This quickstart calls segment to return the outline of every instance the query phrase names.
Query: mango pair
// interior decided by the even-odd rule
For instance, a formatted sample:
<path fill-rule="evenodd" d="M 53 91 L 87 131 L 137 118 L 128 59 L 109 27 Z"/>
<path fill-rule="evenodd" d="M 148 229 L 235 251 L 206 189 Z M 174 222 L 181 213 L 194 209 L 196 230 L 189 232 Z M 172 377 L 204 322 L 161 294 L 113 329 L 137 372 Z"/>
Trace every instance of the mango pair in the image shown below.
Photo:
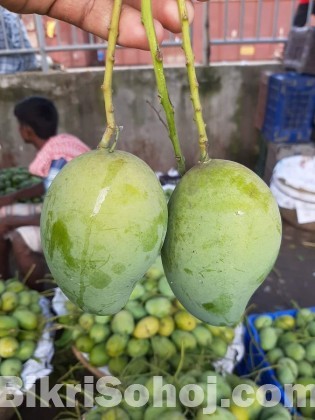
<path fill-rule="evenodd" d="M 100 315 L 107 315 L 115 313 L 125 306 L 137 282 L 153 263 L 162 249 L 162 258 L 166 276 L 175 295 L 188 311 L 201 320 L 213 325 L 233 325 L 239 321 L 252 294 L 264 280 L 272 268 L 278 253 L 281 239 L 281 222 L 278 207 L 269 189 L 259 177 L 243 166 L 230 161 L 214 160 L 199 164 L 186 173 L 176 188 L 167 207 L 163 191 L 154 173 L 143 161 L 128 153 L 120 151 L 97 150 L 82 155 L 72 161 L 57 175 L 48 192 L 44 204 L 41 221 L 42 244 L 47 262 L 52 274 L 65 294 L 83 310 Z"/>

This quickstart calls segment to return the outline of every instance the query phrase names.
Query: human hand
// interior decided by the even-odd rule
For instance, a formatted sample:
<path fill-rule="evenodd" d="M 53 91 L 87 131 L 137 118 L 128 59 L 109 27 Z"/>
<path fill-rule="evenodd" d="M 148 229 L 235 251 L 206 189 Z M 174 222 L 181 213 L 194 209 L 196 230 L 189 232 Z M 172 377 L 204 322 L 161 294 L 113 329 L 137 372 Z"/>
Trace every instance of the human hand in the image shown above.
<path fill-rule="evenodd" d="M 1 5 L 16 13 L 35 13 L 52 17 L 71 23 L 106 40 L 108 39 L 108 28 L 111 17 L 113 2 L 115 0 L 0 0 Z M 141 0 L 123 0 L 123 5 L 119 27 L 119 31 L 118 44 L 122 46 L 148 50 L 149 48 L 144 27 L 141 22 Z M 175 33 L 179 33 L 181 28 L 176 0 L 152 0 L 152 4 L 155 27 L 159 43 L 163 40 L 165 29 Z M 190 0 L 187 0 L 187 7 L 190 23 L 193 19 L 194 15 L 194 7 Z"/>

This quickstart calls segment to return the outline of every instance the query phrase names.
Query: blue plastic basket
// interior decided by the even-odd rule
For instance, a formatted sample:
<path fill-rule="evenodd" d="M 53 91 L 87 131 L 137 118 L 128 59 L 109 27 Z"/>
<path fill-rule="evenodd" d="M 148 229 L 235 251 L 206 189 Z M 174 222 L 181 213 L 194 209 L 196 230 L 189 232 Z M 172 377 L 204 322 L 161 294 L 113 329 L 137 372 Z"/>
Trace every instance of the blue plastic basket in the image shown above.
<path fill-rule="evenodd" d="M 270 76 L 265 114 L 262 132 L 266 140 L 273 142 L 293 143 L 310 141 L 314 122 L 315 106 L 315 77 L 311 76 L 298 74 L 289 72 L 291 73 L 276 73 Z"/>
<path fill-rule="evenodd" d="M 298 414 L 297 410 L 293 407 L 293 403 L 285 393 L 283 386 L 277 379 L 274 369 L 270 365 L 267 360 L 264 352 L 260 346 L 260 340 L 259 333 L 254 324 L 257 317 L 264 315 L 270 316 L 273 320 L 283 315 L 290 315 L 295 317 L 297 313 L 297 309 L 293 309 L 289 310 L 279 311 L 276 312 L 250 315 L 247 319 L 247 325 L 245 325 L 244 343 L 245 345 L 245 356 L 242 361 L 237 367 L 237 373 L 241 376 L 247 375 L 255 371 L 261 370 L 258 381 L 259 385 L 270 384 L 275 385 L 280 390 L 281 396 L 281 403 L 289 409 L 292 414 Z M 313 312 L 315 312 L 315 307 L 308 308 Z"/>

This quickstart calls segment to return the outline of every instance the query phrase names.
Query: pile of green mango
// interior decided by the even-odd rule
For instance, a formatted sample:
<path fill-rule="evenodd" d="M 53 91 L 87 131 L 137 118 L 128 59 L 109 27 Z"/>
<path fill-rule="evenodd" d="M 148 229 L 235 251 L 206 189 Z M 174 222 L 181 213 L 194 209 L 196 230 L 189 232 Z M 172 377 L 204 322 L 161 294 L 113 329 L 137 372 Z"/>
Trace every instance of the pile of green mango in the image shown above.
<path fill-rule="evenodd" d="M 66 328 L 64 334 L 57 342 L 58 346 L 71 343 L 80 351 L 86 354 L 92 366 L 107 366 L 112 374 L 120 377 L 126 377 L 134 373 L 147 373 L 150 369 L 150 363 L 170 372 L 176 370 L 180 362 L 182 346 L 185 353 L 183 364 L 183 370 L 187 371 L 202 361 L 206 360 L 209 366 L 211 361 L 223 358 L 227 351 L 228 345 L 234 340 L 234 330 L 229 327 L 216 327 L 203 323 L 186 311 L 175 297 L 164 275 L 160 257 L 136 285 L 126 306 L 114 316 L 100 316 L 82 312 L 69 301 L 65 302 L 69 314 L 58 319 Z"/>
<path fill-rule="evenodd" d="M 30 290 L 25 284 L 14 278 L 6 281 L 0 280 L 0 375 L 7 376 L 20 376 L 23 367 L 23 363 L 32 357 L 35 351 L 38 340 L 42 334 L 44 320 L 41 307 L 39 303 L 40 295 L 37 291 Z"/>
<path fill-rule="evenodd" d="M 261 347 L 266 354 L 266 358 L 275 371 L 277 378 L 282 385 L 287 384 L 299 384 L 315 388 L 315 313 L 308 309 L 302 309 L 297 311 L 296 316 L 288 315 L 281 315 L 273 320 L 270 316 L 264 315 L 257 317 L 254 324 L 259 332 L 260 342 Z M 305 417 L 310 418 L 315 418 L 315 407 L 311 407 L 310 400 L 308 395 L 306 406 L 298 408 Z M 297 392 L 295 396 L 295 405 L 300 406 L 298 399 L 304 397 Z"/>
<path fill-rule="evenodd" d="M 142 407 L 132 407 L 123 399 L 119 406 L 109 408 L 97 407 L 87 413 L 84 418 L 87 420 L 155 420 L 159 419 L 168 420 L 257 420 L 290 420 L 291 416 L 288 411 L 280 404 L 275 407 L 269 408 L 263 408 L 259 403 L 257 398 L 253 398 L 253 403 L 248 407 L 240 407 L 233 403 L 232 393 L 235 392 L 238 385 L 245 384 L 251 386 L 256 396 L 260 392 L 256 384 L 251 380 L 231 375 L 223 376 L 213 371 L 207 370 L 202 371 L 198 369 L 194 369 L 189 372 L 180 374 L 178 377 L 164 376 L 162 384 L 171 384 L 175 386 L 177 397 L 180 391 L 185 385 L 194 384 L 198 385 L 203 392 L 200 399 L 202 401 L 199 406 L 192 408 L 184 407 L 177 398 L 176 407 L 167 406 L 165 399 L 161 403 L 162 407 L 153 406 L 154 392 L 156 392 L 155 396 L 155 400 L 161 395 L 159 389 L 153 388 L 153 380 L 151 376 L 138 376 L 130 383 L 144 385 L 148 391 L 149 397 L 148 403 Z M 208 388 L 208 377 L 216 377 L 216 395 L 212 393 L 212 388 Z M 202 411 L 211 404 L 216 405 L 215 413 L 210 414 L 206 414 Z M 220 407 L 222 399 L 231 401 L 229 409 Z M 209 390 L 212 395 L 207 395 Z"/>
<path fill-rule="evenodd" d="M 27 187 L 37 184 L 41 181 L 38 177 L 34 176 L 29 173 L 27 168 L 19 167 L 14 167 L 0 170 L 0 196 L 10 194 Z M 42 202 L 42 199 L 37 197 L 30 200 L 27 200 L 27 202 L 38 203 Z"/>

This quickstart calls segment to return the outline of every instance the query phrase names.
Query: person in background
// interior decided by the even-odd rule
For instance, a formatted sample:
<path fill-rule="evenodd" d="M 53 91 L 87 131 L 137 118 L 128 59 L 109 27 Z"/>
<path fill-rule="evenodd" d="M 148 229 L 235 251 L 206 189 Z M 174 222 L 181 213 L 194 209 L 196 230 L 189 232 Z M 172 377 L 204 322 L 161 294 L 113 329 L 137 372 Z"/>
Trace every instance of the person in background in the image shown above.
<path fill-rule="evenodd" d="M 293 26 L 298 27 L 303 27 L 306 25 L 308 16 L 309 7 L 311 7 L 311 14 L 315 15 L 315 2 L 312 0 L 312 4 L 310 6 L 310 0 L 300 0 L 295 15 L 293 23 Z"/>
<path fill-rule="evenodd" d="M 76 137 L 69 134 L 57 134 L 58 124 L 58 112 L 53 102 L 46 98 L 34 96 L 25 99 L 15 106 L 14 113 L 17 119 L 21 136 L 25 143 L 31 144 L 38 150 L 35 158 L 29 166 L 29 173 L 42 178 L 42 182 L 28 188 L 23 189 L 8 195 L 0 197 L 0 275 L 4 278 L 10 278 L 9 256 L 12 249 L 16 265 L 21 276 L 25 276 L 33 265 L 34 269 L 29 278 L 32 287 L 36 287 L 33 283 L 47 273 L 40 240 L 40 219 L 41 205 L 27 204 L 19 204 L 18 201 L 42 196 L 49 187 L 53 177 L 70 160 L 90 150 L 88 146 Z"/>
<path fill-rule="evenodd" d="M 0 53 L 6 50 L 11 50 L 9 51 L 24 49 L 30 49 L 32 48 L 26 32 L 25 26 L 18 15 L 7 10 L 0 6 Z M 0 74 L 7 74 L 26 71 L 36 70 L 38 66 L 35 53 L 31 51 L 30 53 L 12 54 L 0 54 Z"/>

